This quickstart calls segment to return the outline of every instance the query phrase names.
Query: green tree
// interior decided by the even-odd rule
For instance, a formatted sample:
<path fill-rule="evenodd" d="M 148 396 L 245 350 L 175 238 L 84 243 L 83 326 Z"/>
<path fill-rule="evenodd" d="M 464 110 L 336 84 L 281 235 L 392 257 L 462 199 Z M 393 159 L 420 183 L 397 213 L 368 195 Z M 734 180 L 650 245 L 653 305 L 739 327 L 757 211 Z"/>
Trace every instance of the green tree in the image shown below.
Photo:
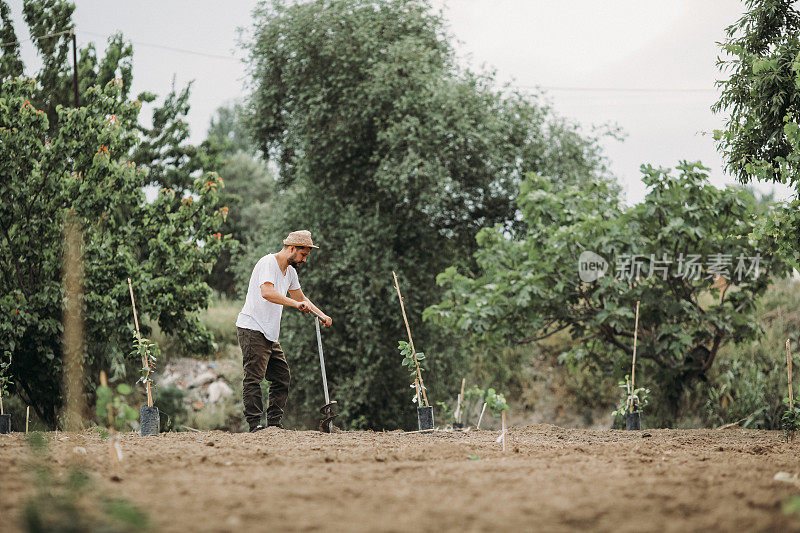
<path fill-rule="evenodd" d="M 748 0 L 746 13 L 738 21 L 727 28 L 727 38 L 722 47 L 725 57 L 718 62 L 722 71 L 731 73 L 729 78 L 718 83 L 722 88 L 721 97 L 712 108 L 717 113 L 729 112 L 724 129 L 715 132 L 718 148 L 725 160 L 727 169 L 744 183 L 754 180 L 778 182 L 800 188 L 800 67 L 800 14 L 789 0 Z M 774 238 L 774 252 L 783 255 L 796 269 L 800 267 L 800 197 L 796 195 L 793 199 L 763 219 L 755 229 L 756 233 Z"/>
<path fill-rule="evenodd" d="M 242 103 L 237 102 L 231 105 L 218 108 L 208 128 L 206 145 L 215 146 L 219 157 L 218 172 L 227 185 L 223 197 L 229 212 L 223 231 L 232 235 L 239 245 L 236 249 L 224 254 L 214 266 L 210 280 L 211 286 L 231 296 L 236 296 L 237 276 L 245 288 L 253 265 L 241 261 L 259 251 L 264 255 L 264 233 L 269 231 L 265 221 L 275 190 L 275 177 L 265 162 L 257 157 L 244 120 Z M 253 254 L 247 252 L 252 246 Z"/>
<path fill-rule="evenodd" d="M 607 185 L 599 181 L 591 189 L 576 187 L 555 191 L 547 180 L 532 174 L 524 184 L 518 201 L 527 227 L 521 238 L 510 238 L 501 226 L 484 229 L 478 236 L 479 249 L 475 256 L 478 268 L 473 276 L 451 266 L 437 278 L 446 291 L 440 303 L 425 310 L 425 319 L 471 337 L 476 353 L 501 346 L 536 342 L 564 329 L 570 331 L 575 342 L 571 351 L 562 355 L 562 361 L 574 369 L 619 377 L 629 372 L 636 301 L 641 301 L 637 357 L 660 402 L 662 421 L 675 416 L 683 392 L 705 378 L 721 346 L 729 341 L 742 342 L 756 338 L 761 330 L 753 319 L 756 300 L 768 288 L 772 276 L 786 273 L 785 264 L 762 251 L 764 243 L 750 239 L 756 202 L 750 193 L 740 188 L 717 189 L 709 184 L 704 167 L 681 162 L 678 175 L 648 166 L 642 168 L 649 191 L 644 201 L 628 209 L 608 199 Z M 586 252 L 593 252 L 608 262 L 608 271 L 596 280 L 579 277 L 580 261 L 587 261 Z"/>
<path fill-rule="evenodd" d="M 293 2 L 266 1 L 256 10 L 250 60 L 254 91 L 247 106 L 254 140 L 264 157 L 273 157 L 279 167 L 279 190 L 269 215 L 269 231 L 262 235 L 264 246 L 254 249 L 249 268 L 263 252 L 277 249 L 288 230 L 309 228 L 321 245 L 300 275 L 305 291 L 334 318 L 334 327 L 324 332 L 334 396 L 341 400 L 346 420 L 358 425 L 389 427 L 411 423 L 414 411 L 408 402 L 408 386 L 394 347 L 405 335 L 390 272 L 397 271 L 404 288 L 416 345 L 430 355 L 427 382 L 430 396 L 449 394 L 442 386 L 456 387 L 453 369 L 462 363 L 451 339 L 419 322 L 422 309 L 436 300 L 435 274 L 451 263 L 470 262 L 478 230 L 501 223 L 514 232 L 519 225 L 513 200 L 524 170 L 543 172 L 558 184 L 589 183 L 604 172 L 596 140 L 579 135 L 574 125 L 555 116 L 545 105 L 517 94 L 495 90 L 492 76 L 475 74 L 458 67 L 442 21 L 425 0 L 360 0 Z M 307 413 L 320 402 L 319 370 L 313 358 L 314 336 L 308 319 L 289 312 L 281 335 L 291 351 L 307 354 L 294 360 L 295 397 Z"/>
<path fill-rule="evenodd" d="M 85 273 L 85 372 L 88 387 L 99 369 L 111 367 L 117 375 L 124 372 L 133 320 L 125 278 L 133 278 L 140 309 L 167 333 L 179 334 L 191 351 L 208 351 L 211 347 L 211 337 L 193 313 L 207 304 L 211 292 L 205 280 L 213 264 L 232 240 L 219 231 L 225 215 L 220 199 L 222 179 L 198 165 L 174 165 L 160 175 L 159 158 L 134 163 L 142 139 L 155 136 L 144 132 L 137 119 L 143 102 L 128 98 L 130 82 L 124 75 L 130 51 L 127 46 L 117 47 L 122 37 L 112 39 L 104 59 L 99 61 L 84 49 L 80 57 L 97 82 L 112 78 L 102 86 L 83 86 L 79 107 L 73 109 L 65 78 L 72 78 L 61 50 L 63 35 L 38 46 L 44 65 L 35 78 L 15 78 L 14 47 L 3 47 L 0 98 L 0 165 L 4 178 L 0 186 L 0 312 L 10 318 L 0 326 L 0 347 L 16 392 L 50 425 L 55 427 L 61 399 L 61 285 L 62 221 L 68 212 L 82 223 Z M 25 1 L 24 14 L 33 35 L 70 29 L 73 4 L 56 1 Z M 148 184 L 159 185 L 157 198 L 146 201 L 142 187 Z M 5 33 L 14 32 L 7 20 L 7 8 L 2 10 Z M 174 123 L 181 113 L 173 111 L 164 124 Z"/>

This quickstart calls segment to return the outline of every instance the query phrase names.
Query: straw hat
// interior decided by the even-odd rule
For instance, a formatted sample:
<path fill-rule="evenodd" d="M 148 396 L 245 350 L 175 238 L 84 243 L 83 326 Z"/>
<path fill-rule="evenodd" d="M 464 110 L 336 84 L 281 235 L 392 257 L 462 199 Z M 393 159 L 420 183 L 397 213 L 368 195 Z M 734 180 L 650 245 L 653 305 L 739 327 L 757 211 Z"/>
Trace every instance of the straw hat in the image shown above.
<path fill-rule="evenodd" d="M 290 233 L 283 242 L 284 245 L 302 247 L 319 248 L 318 246 L 314 245 L 311 236 L 311 232 L 307 230 L 298 230 Z"/>

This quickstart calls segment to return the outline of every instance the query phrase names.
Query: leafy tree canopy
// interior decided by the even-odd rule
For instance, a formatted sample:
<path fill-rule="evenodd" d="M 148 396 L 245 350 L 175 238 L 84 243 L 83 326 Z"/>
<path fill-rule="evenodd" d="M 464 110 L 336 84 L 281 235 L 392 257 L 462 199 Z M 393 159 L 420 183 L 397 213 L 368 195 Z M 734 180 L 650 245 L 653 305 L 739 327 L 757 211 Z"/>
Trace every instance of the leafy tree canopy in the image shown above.
<path fill-rule="evenodd" d="M 120 38 L 113 38 L 103 61 L 96 62 L 86 48 L 81 55 L 87 79 L 108 83 L 83 86 L 79 108 L 72 108 L 71 92 L 64 90 L 72 76 L 62 51 L 66 45 L 62 36 L 39 44 L 44 66 L 35 78 L 20 78 L 15 47 L 3 47 L 0 98 L 0 170 L 3 176 L 0 191 L 0 312 L 8 318 L 0 327 L 2 357 L 16 391 L 50 426 L 55 426 L 61 398 L 62 224 L 66 215 L 75 217 L 83 226 L 85 359 L 87 381 L 109 365 L 118 376 L 125 368 L 125 356 L 129 351 L 133 319 L 126 279 L 132 278 L 142 313 L 155 320 L 165 332 L 179 334 L 190 349 L 203 352 L 211 348 L 211 335 L 201 326 L 193 312 L 206 305 L 211 292 L 205 280 L 213 263 L 231 241 L 218 230 L 227 214 L 219 198 L 223 180 L 183 157 L 183 163 L 157 158 L 135 163 L 144 139 L 161 139 L 166 152 L 179 149 L 174 138 L 161 136 L 157 127 L 145 132 L 137 120 L 143 102 L 128 98 L 130 79 L 125 77 L 130 51 Z M 25 1 L 24 12 L 33 35 L 70 29 L 73 6 L 64 1 Z M 164 108 L 156 108 L 162 130 L 183 120 L 169 97 Z M 157 198 L 146 202 L 142 187 L 148 183 L 160 186 Z M 5 38 L 13 33 L 6 4 L 1 1 Z"/>
<path fill-rule="evenodd" d="M 744 184 L 753 179 L 790 184 L 800 191 L 800 14 L 790 0 L 748 0 L 746 14 L 727 29 L 728 39 L 721 45 L 726 57 L 718 62 L 723 71 L 730 72 L 730 77 L 718 83 L 723 90 L 720 100 L 711 108 L 716 112 L 730 112 L 725 129 L 714 132 L 728 169 Z M 800 268 L 800 194 L 796 194 L 794 198 L 761 220 L 755 229 L 756 237 L 765 236 L 775 244 L 770 251 L 781 255 L 795 268 Z"/>
<path fill-rule="evenodd" d="M 764 252 L 764 243 L 751 239 L 755 202 L 751 194 L 739 188 L 718 189 L 710 185 L 704 167 L 683 162 L 678 167 L 678 174 L 648 166 L 641 167 L 649 192 L 643 202 L 629 209 L 609 201 L 605 183 L 599 182 L 591 188 L 569 187 L 557 192 L 546 179 L 531 174 L 524 183 L 518 200 L 527 230 L 518 238 L 510 237 L 501 225 L 478 233 L 477 268 L 474 276 L 451 266 L 437 278 L 445 293 L 440 303 L 425 310 L 425 319 L 470 337 L 477 352 L 502 345 L 535 342 L 565 329 L 578 341 L 563 360 L 576 368 L 590 368 L 620 376 L 629 371 L 636 302 L 640 301 L 638 353 L 668 407 L 676 407 L 682 388 L 704 378 L 724 342 L 752 340 L 760 330 L 753 318 L 756 300 L 770 284 L 771 276 L 785 274 L 785 264 Z M 579 275 L 590 261 L 608 265 L 604 275 L 594 280 Z"/>

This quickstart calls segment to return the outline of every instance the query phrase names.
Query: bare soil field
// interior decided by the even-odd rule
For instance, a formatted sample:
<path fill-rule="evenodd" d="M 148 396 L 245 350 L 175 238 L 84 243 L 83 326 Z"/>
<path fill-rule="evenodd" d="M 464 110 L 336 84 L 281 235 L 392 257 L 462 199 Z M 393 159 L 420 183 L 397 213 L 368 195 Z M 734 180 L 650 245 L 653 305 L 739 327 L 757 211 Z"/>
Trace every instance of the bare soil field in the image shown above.
<path fill-rule="evenodd" d="M 571 430 L 548 425 L 512 427 L 505 454 L 495 442 L 498 432 L 482 431 L 409 434 L 366 432 L 323 433 L 270 429 L 253 434 L 214 432 L 167 433 L 147 439 L 131 433 L 120 436 L 125 459 L 117 471 L 110 467 L 109 445 L 95 433 L 48 433 L 51 461 L 57 472 L 77 463 L 87 469 L 103 493 L 131 500 L 148 513 L 155 531 L 577 531 L 800 531 L 800 519 L 782 512 L 783 503 L 800 493 L 798 484 L 773 480 L 776 472 L 800 473 L 800 442 L 784 443 L 779 432 L 740 430 L 646 430 L 642 432 Z M 0 435 L 0 494 L 3 517 L 0 528 L 17 532 L 22 507 L 35 493 L 31 463 L 33 456 L 23 434 Z"/>

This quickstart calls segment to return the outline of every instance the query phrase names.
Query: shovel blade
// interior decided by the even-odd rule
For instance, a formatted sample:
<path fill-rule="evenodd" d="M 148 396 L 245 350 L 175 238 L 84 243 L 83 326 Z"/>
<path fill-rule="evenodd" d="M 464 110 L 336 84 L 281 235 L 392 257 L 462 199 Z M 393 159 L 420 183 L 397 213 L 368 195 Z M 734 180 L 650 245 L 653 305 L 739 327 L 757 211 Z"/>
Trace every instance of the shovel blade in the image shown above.
<path fill-rule="evenodd" d="M 323 416 L 319 423 L 319 432 L 330 433 L 332 432 L 332 420 L 339 415 L 333 412 L 333 406 L 338 402 L 332 401 L 320 409 L 320 411 Z"/>

